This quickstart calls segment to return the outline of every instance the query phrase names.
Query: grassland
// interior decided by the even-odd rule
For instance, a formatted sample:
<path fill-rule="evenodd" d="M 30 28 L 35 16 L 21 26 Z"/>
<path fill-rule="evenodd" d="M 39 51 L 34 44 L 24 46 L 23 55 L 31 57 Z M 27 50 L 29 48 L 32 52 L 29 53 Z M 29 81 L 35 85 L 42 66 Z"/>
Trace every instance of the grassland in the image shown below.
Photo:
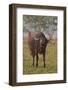
<path fill-rule="evenodd" d="M 27 37 L 24 37 L 24 39 L 23 44 L 24 42 L 23 49 L 24 47 L 23 52 L 23 73 L 26 74 L 40 74 L 53 73 L 57 73 L 57 43 L 56 42 L 58 41 L 54 40 L 53 39 L 52 43 L 49 43 L 47 47 L 46 54 L 46 66 L 44 69 L 43 64 L 43 59 L 42 55 L 39 55 L 39 60 L 38 65 L 39 65 L 37 69 L 36 65 L 34 68 L 32 65 L 32 57 L 30 53 L 30 51 L 28 45 Z M 36 59 L 35 62 L 36 64 Z"/>

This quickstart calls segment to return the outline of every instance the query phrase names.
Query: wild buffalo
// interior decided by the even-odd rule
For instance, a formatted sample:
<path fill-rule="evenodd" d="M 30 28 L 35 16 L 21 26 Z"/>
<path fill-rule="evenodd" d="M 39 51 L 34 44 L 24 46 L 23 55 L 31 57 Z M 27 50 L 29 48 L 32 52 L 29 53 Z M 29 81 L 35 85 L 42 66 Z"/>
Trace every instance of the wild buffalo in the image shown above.
<path fill-rule="evenodd" d="M 31 53 L 32 57 L 33 57 L 33 61 L 32 65 L 34 66 L 35 58 L 36 55 L 36 67 L 38 67 L 38 61 L 39 57 L 38 54 L 42 54 L 43 56 L 44 68 L 45 66 L 45 62 L 46 48 L 47 46 L 49 41 L 51 40 L 51 37 L 49 33 L 49 39 L 47 39 L 47 38 L 44 34 L 43 32 L 29 32 L 28 37 L 28 42 Z"/>

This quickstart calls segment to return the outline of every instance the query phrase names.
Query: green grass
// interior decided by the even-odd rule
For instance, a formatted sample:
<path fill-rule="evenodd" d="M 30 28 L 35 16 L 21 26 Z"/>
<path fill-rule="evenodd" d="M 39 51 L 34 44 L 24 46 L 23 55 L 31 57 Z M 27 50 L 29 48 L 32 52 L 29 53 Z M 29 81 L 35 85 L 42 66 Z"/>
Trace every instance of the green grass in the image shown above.
<path fill-rule="evenodd" d="M 57 73 L 57 47 L 56 40 L 51 41 L 55 43 L 53 44 L 48 44 L 46 51 L 46 55 L 45 59 L 46 63 L 46 67 L 44 69 L 43 63 L 43 59 L 42 55 L 39 54 L 38 68 L 37 66 L 36 68 L 36 59 L 35 61 L 35 65 L 33 68 L 32 63 L 32 57 L 30 53 L 29 46 L 28 48 L 27 38 L 24 38 L 23 44 L 24 42 L 23 49 L 24 47 L 23 54 L 23 73 L 26 74 L 39 74 L 52 73 Z"/>

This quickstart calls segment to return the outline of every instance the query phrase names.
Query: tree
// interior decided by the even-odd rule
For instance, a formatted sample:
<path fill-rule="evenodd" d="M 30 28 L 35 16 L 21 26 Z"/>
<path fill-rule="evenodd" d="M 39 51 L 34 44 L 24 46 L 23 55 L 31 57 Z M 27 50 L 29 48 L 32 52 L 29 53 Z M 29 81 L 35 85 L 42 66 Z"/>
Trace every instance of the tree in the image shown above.
<path fill-rule="evenodd" d="M 23 28 L 24 32 L 33 31 L 41 31 L 45 32 L 46 31 L 47 32 L 54 33 L 54 31 L 57 31 L 57 17 L 55 16 L 45 16 L 31 15 L 23 15 Z"/>

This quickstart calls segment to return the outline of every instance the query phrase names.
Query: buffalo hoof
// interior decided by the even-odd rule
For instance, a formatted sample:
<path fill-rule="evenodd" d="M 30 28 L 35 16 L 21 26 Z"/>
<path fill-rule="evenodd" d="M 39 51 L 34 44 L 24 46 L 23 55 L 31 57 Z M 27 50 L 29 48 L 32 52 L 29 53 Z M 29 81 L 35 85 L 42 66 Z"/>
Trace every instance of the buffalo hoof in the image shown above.
<path fill-rule="evenodd" d="M 32 64 L 32 67 L 34 67 L 34 64 Z"/>
<path fill-rule="evenodd" d="M 38 65 L 35 66 L 38 67 Z"/>
<path fill-rule="evenodd" d="M 44 69 L 46 66 L 47 65 L 44 65 Z"/>

